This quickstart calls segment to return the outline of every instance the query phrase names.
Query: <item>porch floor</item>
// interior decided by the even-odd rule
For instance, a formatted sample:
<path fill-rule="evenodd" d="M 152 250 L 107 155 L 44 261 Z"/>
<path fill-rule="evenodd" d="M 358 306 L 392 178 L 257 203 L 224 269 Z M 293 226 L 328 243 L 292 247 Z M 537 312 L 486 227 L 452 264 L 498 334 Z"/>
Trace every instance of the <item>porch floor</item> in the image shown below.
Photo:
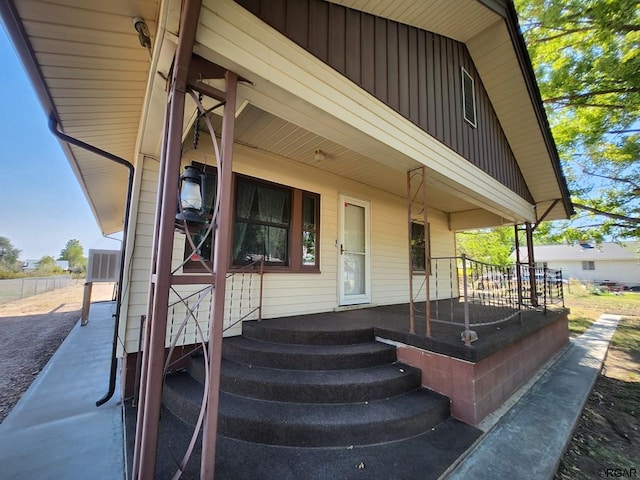
<path fill-rule="evenodd" d="M 431 337 L 426 337 L 425 302 L 415 303 L 415 312 L 414 333 L 410 333 L 409 304 L 400 304 L 357 309 L 263 320 L 263 327 L 291 330 L 302 330 L 335 331 L 374 327 L 376 336 L 471 362 L 477 362 L 505 347 L 556 321 L 559 315 L 566 313 L 565 309 L 556 307 L 548 309 L 546 314 L 535 310 L 524 310 L 509 320 L 496 325 L 470 326 L 479 336 L 468 348 L 461 339 L 461 334 L 464 330 L 464 302 L 454 299 L 431 302 L 431 318 L 438 318 L 438 313 L 442 312 L 441 318 L 454 318 L 455 324 L 447 324 L 431 321 Z M 469 309 L 473 318 L 501 318 L 512 312 L 511 309 L 470 304 Z"/>

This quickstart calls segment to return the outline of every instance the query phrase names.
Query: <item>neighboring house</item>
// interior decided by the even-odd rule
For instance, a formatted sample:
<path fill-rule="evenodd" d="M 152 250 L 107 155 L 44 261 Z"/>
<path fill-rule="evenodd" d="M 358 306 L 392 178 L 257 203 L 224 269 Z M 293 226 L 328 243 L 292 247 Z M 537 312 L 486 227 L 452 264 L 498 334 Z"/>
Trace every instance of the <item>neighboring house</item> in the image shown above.
<path fill-rule="evenodd" d="M 32 272 L 36 270 L 40 261 L 39 259 L 37 260 L 33 259 L 29 259 L 24 261 L 22 268 L 23 272 Z M 59 268 L 65 271 L 70 271 L 69 262 L 66 260 L 56 260 L 55 265 Z"/>
<path fill-rule="evenodd" d="M 173 231 L 173 209 L 181 167 L 193 165 L 207 172 L 205 214 L 211 214 L 214 197 L 233 201 L 218 227 L 232 231 L 218 242 L 229 247 L 214 254 L 213 242 L 202 229 L 192 232 L 196 243 L 203 242 L 196 255 L 210 266 L 220 257 L 219 267 L 234 272 L 252 260 L 265 258 L 262 318 L 308 314 L 358 306 L 408 303 L 410 258 L 424 271 L 424 256 L 412 254 L 410 245 L 429 245 L 431 257 L 455 257 L 455 231 L 566 218 L 573 213 L 566 185 L 511 0 L 398 0 L 391 2 L 360 0 L 205 0 L 193 18 L 181 15 L 181 8 L 196 2 L 173 0 L 89 2 L 9 1 L 0 6 L 7 27 L 46 111 L 66 134 L 120 157 L 134 166 L 131 205 L 127 206 L 127 169 L 74 144 L 61 142 L 105 235 L 123 229 L 123 212 L 130 212 L 116 354 L 125 359 L 124 387 L 131 390 L 143 319 L 151 312 L 149 301 L 158 302 L 156 314 L 166 316 L 167 304 L 201 290 L 199 283 L 211 283 L 183 233 Z M 174 108 L 184 88 L 173 90 L 167 79 L 188 71 L 184 81 L 202 93 L 204 108 L 211 109 L 235 88 L 230 71 L 240 76 L 234 110 L 225 109 L 225 122 L 234 123 L 233 176 L 223 177 L 205 121 L 197 116 L 194 97 L 186 95 L 184 112 L 172 113 L 171 128 L 165 124 L 169 89 Z M 179 336 L 176 332 L 184 306 L 171 307 L 168 330 L 158 335 L 162 346 L 196 343 L 199 335 L 193 320 Z M 409 171 L 424 171 L 425 197 L 415 194 L 413 213 L 408 215 L 407 186 Z M 431 298 L 458 298 L 457 280 L 444 289 L 431 282 Z M 227 288 L 227 303 L 232 311 L 241 293 Z M 209 118 L 219 134 L 223 115 L 219 108 Z M 240 334 L 242 323 L 228 324 L 227 336 Z M 195 309 L 206 319 L 210 300 Z M 218 173 L 223 179 L 220 192 L 214 186 Z M 165 158 L 161 145 L 168 138 Z"/>
<path fill-rule="evenodd" d="M 583 242 L 572 245 L 540 245 L 534 246 L 534 257 L 537 266 L 562 270 L 564 279 L 576 279 L 582 282 L 592 282 L 598 284 L 613 284 L 625 287 L 634 287 L 640 285 L 640 255 L 639 244 L 635 242 L 625 243 L 606 242 L 599 244 Z M 527 262 L 527 255 L 526 248 L 521 248 L 521 261 Z"/>

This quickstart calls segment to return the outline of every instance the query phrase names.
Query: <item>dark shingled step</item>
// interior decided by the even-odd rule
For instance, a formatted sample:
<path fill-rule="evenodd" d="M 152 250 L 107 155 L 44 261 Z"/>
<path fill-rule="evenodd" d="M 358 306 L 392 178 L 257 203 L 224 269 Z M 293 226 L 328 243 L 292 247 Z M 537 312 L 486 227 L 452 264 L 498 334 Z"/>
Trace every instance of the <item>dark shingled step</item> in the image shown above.
<path fill-rule="evenodd" d="M 222 480 L 325 480 L 329 479 L 406 480 L 437 480 L 474 442 L 482 434 L 480 430 L 449 417 L 445 421 L 421 434 L 400 440 L 369 445 L 350 445 L 346 447 L 291 447 L 244 441 L 218 435 L 215 478 Z M 185 424 L 165 409 L 162 415 L 156 479 L 172 479 L 176 469 L 176 452 L 185 452 L 192 434 L 192 427 Z M 200 467 L 199 441 L 185 472 L 183 478 L 199 478 Z M 126 412 L 130 432 L 135 426 L 135 410 L 128 408 Z"/>
<path fill-rule="evenodd" d="M 264 321 L 243 323 L 243 336 L 224 339 L 220 390 L 216 477 L 238 480 L 283 479 L 368 478 L 372 479 L 405 478 L 436 479 L 480 435 L 480 431 L 450 417 L 450 399 L 421 387 L 421 370 L 397 362 L 396 348 L 376 341 L 373 328 L 352 328 L 334 324 L 335 330 L 323 329 L 311 322 L 283 322 Z M 203 398 L 204 366 L 203 355 L 195 355 L 189 359 L 187 370 L 166 377 L 164 387 L 165 423 L 180 424 L 181 428 L 172 427 L 171 442 L 184 438 L 196 423 Z M 197 457 L 189 464 L 198 465 Z"/>
<path fill-rule="evenodd" d="M 241 336 L 226 339 L 223 343 L 223 356 L 230 360 L 255 366 L 285 369 L 321 370 L 355 369 L 382 365 L 394 362 L 397 358 L 396 347 L 373 341 L 348 345 L 328 345 L 286 344 L 257 340 Z"/>
<path fill-rule="evenodd" d="M 316 345 L 350 345 L 370 342 L 375 340 L 374 328 L 361 328 L 355 329 L 333 330 L 299 329 L 275 328 L 266 326 L 264 322 L 247 322 L 243 324 L 243 336 L 249 338 L 277 343 L 293 344 Z"/>
<path fill-rule="evenodd" d="M 363 446 L 354 445 L 343 448 L 294 448 L 247 442 L 223 437 L 219 438 L 216 468 L 216 478 L 234 480 L 318 480 L 337 479 L 398 480 L 437 480 L 463 452 L 469 448 L 480 434 L 479 430 L 450 417 L 438 426 L 416 436 L 396 441 Z"/>
<path fill-rule="evenodd" d="M 223 393 L 221 397 L 220 422 L 220 433 L 225 436 L 242 440 L 273 445 L 308 447 L 367 445 L 401 439 L 422 433 L 444 421 L 449 415 L 449 401 L 446 397 L 424 390 L 417 390 L 405 394 L 385 399 L 362 403 L 336 404 L 304 404 L 254 400 Z"/>
<path fill-rule="evenodd" d="M 367 402 L 336 404 L 316 403 L 318 404 L 267 401 L 221 392 L 219 416 L 219 433 L 225 436 L 251 442 L 287 446 L 314 447 L 364 445 L 390 441 L 417 435 L 439 424 L 449 416 L 449 401 L 446 397 L 420 388 L 401 395 Z M 173 414 L 190 425 L 194 425 L 198 416 L 203 393 L 203 386 L 188 375 L 183 374 L 170 377 L 165 384 L 165 405 Z"/>
<path fill-rule="evenodd" d="M 372 328 L 323 329 L 309 322 L 296 322 L 291 329 L 279 323 L 245 322 L 242 336 L 223 340 L 218 431 L 220 450 L 232 445 L 239 451 L 231 453 L 245 459 L 260 454 L 263 467 L 255 478 L 327 478 L 299 470 L 298 462 L 312 468 L 314 457 L 328 464 L 361 458 L 371 465 L 381 466 L 373 454 L 387 455 L 401 450 L 390 445 L 405 445 L 416 453 L 436 440 L 431 432 L 449 424 L 441 434 L 468 428 L 465 442 L 478 436 L 476 430 L 450 418 L 450 399 L 421 387 L 421 370 L 398 362 L 395 347 L 377 342 Z M 167 377 L 164 386 L 164 403 L 169 412 L 188 425 L 196 425 L 204 390 L 204 364 L 202 355 L 195 355 L 189 359 L 187 370 Z M 420 473 L 422 469 L 409 467 L 401 461 L 393 468 L 385 467 L 388 472 L 402 471 Z M 294 462 L 291 472 L 270 477 L 269 468 L 280 471 L 285 462 Z M 250 478 L 235 473 L 228 478 Z M 352 478 L 342 470 L 343 478 Z"/>
<path fill-rule="evenodd" d="M 289 370 L 252 367 L 224 360 L 221 383 L 222 390 L 238 395 L 267 400 L 306 403 L 340 403 L 361 402 L 398 395 L 420 387 L 421 373 L 418 369 L 397 363 L 363 369 L 318 371 L 314 370 Z"/>

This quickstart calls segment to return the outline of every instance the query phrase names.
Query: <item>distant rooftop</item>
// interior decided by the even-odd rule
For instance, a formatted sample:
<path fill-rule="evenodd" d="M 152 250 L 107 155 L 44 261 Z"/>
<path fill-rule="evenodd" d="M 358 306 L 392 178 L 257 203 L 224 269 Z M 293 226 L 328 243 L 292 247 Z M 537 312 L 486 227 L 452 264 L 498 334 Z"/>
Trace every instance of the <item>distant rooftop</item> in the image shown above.
<path fill-rule="evenodd" d="M 23 271 L 31 271 L 36 269 L 41 259 L 29 259 L 24 261 L 22 267 Z M 56 260 L 55 262 L 56 266 L 64 270 L 68 270 L 70 269 L 68 260 Z"/>
<path fill-rule="evenodd" d="M 640 260 L 640 242 L 627 242 L 623 243 L 607 242 L 596 244 L 592 242 L 582 242 L 572 245 L 534 245 L 534 253 L 536 262 L 553 261 L 560 261 L 565 260 L 569 261 L 586 260 Z M 526 247 L 520 247 L 520 252 L 521 258 L 524 262 L 528 257 Z"/>

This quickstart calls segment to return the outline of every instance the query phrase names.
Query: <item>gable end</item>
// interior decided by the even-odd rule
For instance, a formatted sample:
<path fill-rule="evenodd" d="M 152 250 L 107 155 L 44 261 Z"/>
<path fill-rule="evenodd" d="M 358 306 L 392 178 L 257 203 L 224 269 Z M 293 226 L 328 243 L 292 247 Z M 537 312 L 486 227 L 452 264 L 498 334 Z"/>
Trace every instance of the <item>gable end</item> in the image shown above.
<path fill-rule="evenodd" d="M 465 44 L 432 32 L 321 0 L 234 0 L 240 5 L 314 56 L 321 60 L 485 172 L 528 202 L 533 203 L 533 199 Z M 475 128 L 465 117 L 463 107 L 461 67 L 473 78 L 476 110 Z"/>

